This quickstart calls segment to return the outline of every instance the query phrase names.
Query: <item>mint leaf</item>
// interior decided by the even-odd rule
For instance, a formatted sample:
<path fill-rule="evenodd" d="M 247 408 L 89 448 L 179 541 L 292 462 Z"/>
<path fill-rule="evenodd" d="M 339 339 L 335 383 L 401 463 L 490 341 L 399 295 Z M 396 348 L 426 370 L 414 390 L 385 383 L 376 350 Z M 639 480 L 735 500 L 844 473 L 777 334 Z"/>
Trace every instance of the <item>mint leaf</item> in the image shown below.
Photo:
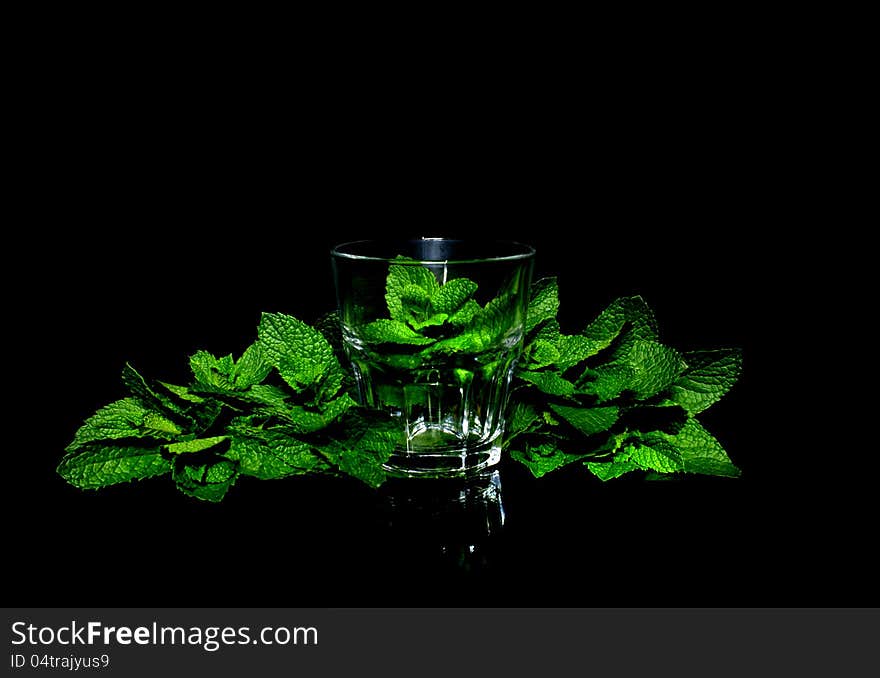
<path fill-rule="evenodd" d="M 682 470 L 686 472 L 731 477 L 739 477 L 740 471 L 730 460 L 722 445 L 695 419 L 690 418 L 678 433 L 652 432 L 640 434 L 640 439 L 645 445 L 652 446 L 665 443 L 680 455 Z"/>
<path fill-rule="evenodd" d="M 222 403 L 212 399 L 203 399 L 197 403 L 190 398 L 182 398 L 166 385 L 159 382 L 150 382 L 140 375 L 130 364 L 126 364 L 122 373 L 123 382 L 134 396 L 146 407 L 160 414 L 188 433 L 198 433 L 212 425 L 222 409 Z"/>
<path fill-rule="evenodd" d="M 375 344 L 390 343 L 413 345 L 422 345 L 431 344 L 433 340 L 422 336 L 403 322 L 397 320 L 379 319 L 360 327 L 360 334 L 364 341 Z"/>
<path fill-rule="evenodd" d="M 166 383 L 161 381 L 155 383 L 163 388 L 168 394 L 163 394 L 163 398 L 173 403 L 174 409 L 185 422 L 185 426 L 188 432 L 199 433 L 207 429 L 214 423 L 223 407 L 223 402 L 214 398 L 216 391 L 212 392 L 209 397 L 193 393 L 193 390 L 204 390 L 196 384 L 193 388 Z"/>
<path fill-rule="evenodd" d="M 679 353 L 674 349 L 654 341 L 634 340 L 618 362 L 632 368 L 633 372 L 626 389 L 633 391 L 638 397 L 643 399 L 654 395 L 669 386 L 684 369 L 684 363 Z"/>
<path fill-rule="evenodd" d="M 580 363 L 590 357 L 595 355 L 607 345 L 602 342 L 579 335 L 568 335 L 560 334 L 556 342 L 556 346 L 558 354 L 556 361 L 556 366 L 563 372 Z"/>
<path fill-rule="evenodd" d="M 169 444 L 165 445 L 165 449 L 170 453 L 175 455 L 199 452 L 216 446 L 227 440 L 229 436 L 223 435 L 208 438 L 196 439 Z"/>
<path fill-rule="evenodd" d="M 448 318 L 448 322 L 455 326 L 465 326 L 471 323 L 476 314 L 480 312 L 482 307 L 474 299 L 469 299 L 453 314 Z"/>
<path fill-rule="evenodd" d="M 337 398 L 322 405 L 320 411 L 325 423 L 325 427 L 357 405 L 356 401 L 347 393 L 344 393 Z"/>
<path fill-rule="evenodd" d="M 247 394 L 251 402 L 267 408 L 275 412 L 283 413 L 289 408 L 291 395 L 289 391 L 277 386 L 261 384 L 250 387 Z"/>
<path fill-rule="evenodd" d="M 156 438 L 163 438 L 167 436 L 178 435 L 181 433 L 180 427 L 176 424 L 160 414 L 155 412 L 147 412 L 144 416 L 143 421 L 143 425 L 149 436 Z"/>
<path fill-rule="evenodd" d="M 584 330 L 581 335 L 593 341 L 595 345 L 604 348 L 609 346 L 622 332 L 625 326 L 630 326 L 631 339 L 650 340 L 656 340 L 658 336 L 656 319 L 651 309 L 640 296 L 620 297 L 613 302 L 591 323 Z"/>
<path fill-rule="evenodd" d="M 584 435 L 593 435 L 607 430 L 612 427 L 619 417 L 619 408 L 614 406 L 604 407 L 575 407 L 559 405 L 550 402 L 550 409 L 565 420 Z"/>
<path fill-rule="evenodd" d="M 67 448 L 68 452 L 75 450 L 91 442 L 131 438 L 141 438 L 148 437 L 160 439 L 170 439 L 182 432 L 178 425 L 160 414 L 148 409 L 136 398 L 126 398 L 105 406 L 88 419 L 76 433 L 74 439 Z"/>
<path fill-rule="evenodd" d="M 375 413 L 359 412 L 345 418 L 341 437 L 332 439 L 327 443 L 319 447 L 319 451 L 332 463 L 337 465 L 342 472 L 357 478 L 371 487 L 378 487 L 387 479 L 387 473 L 383 467 L 393 453 L 400 435 L 398 424 L 385 416 Z"/>
<path fill-rule="evenodd" d="M 559 449 L 557 445 L 550 443 L 542 443 L 534 446 L 528 444 L 522 449 L 513 449 L 509 452 L 512 458 L 524 464 L 537 479 L 546 474 L 572 462 L 584 458 L 580 455 L 568 454 Z"/>
<path fill-rule="evenodd" d="M 614 363 L 601 365 L 595 369 L 587 369 L 576 384 L 578 393 L 584 395 L 594 395 L 599 403 L 603 403 L 616 397 L 629 387 L 628 386 L 634 375 L 634 369 L 629 365 Z"/>
<path fill-rule="evenodd" d="M 236 388 L 242 390 L 262 382 L 268 376 L 273 366 L 266 358 L 260 343 L 256 342 L 248 347 L 236 363 L 232 377 L 233 382 Z"/>
<path fill-rule="evenodd" d="M 156 382 L 163 387 L 176 397 L 189 403 L 198 404 L 206 403 L 206 398 L 202 396 L 192 393 L 188 387 L 168 383 L 160 381 Z"/>
<path fill-rule="evenodd" d="M 415 284 L 405 283 L 400 292 L 400 299 L 404 306 L 416 306 L 422 313 L 426 312 L 431 300 L 431 295 L 427 289 Z"/>
<path fill-rule="evenodd" d="M 477 283 L 465 278 L 459 278 L 450 280 L 445 284 L 435 293 L 431 299 L 431 304 L 435 313 L 451 315 L 457 312 L 473 295 L 477 289 Z"/>
<path fill-rule="evenodd" d="M 639 466 L 633 462 L 627 459 L 615 459 L 609 461 L 595 462 L 585 462 L 585 467 L 594 475 L 603 481 L 612 480 L 632 471 L 640 470 Z"/>
<path fill-rule="evenodd" d="M 578 382 L 578 392 L 596 396 L 599 402 L 604 402 L 625 392 L 630 392 L 639 399 L 645 399 L 656 394 L 671 385 L 685 367 L 679 353 L 672 348 L 654 341 L 634 340 L 618 350 L 614 361 L 593 369 L 585 370 L 583 377 Z"/>
<path fill-rule="evenodd" d="M 147 382 L 130 364 L 126 363 L 122 372 L 122 382 L 128 388 L 132 395 L 142 402 L 148 408 L 161 411 L 165 411 L 170 414 L 182 414 L 186 409 L 176 402 L 170 397 L 160 393 Z"/>
<path fill-rule="evenodd" d="M 262 352 L 277 370 L 282 378 L 293 388 L 298 391 L 317 384 L 322 377 L 332 370 L 338 363 L 327 340 L 316 330 L 294 317 L 278 313 L 263 313 L 258 330 L 258 334 Z"/>
<path fill-rule="evenodd" d="M 651 443 L 644 443 L 640 441 L 636 441 L 626 447 L 629 459 L 641 469 L 652 470 L 662 473 L 671 473 L 684 470 L 681 454 L 676 447 L 664 441 L 654 438 Z"/>
<path fill-rule="evenodd" d="M 288 406 L 283 409 L 279 408 L 274 410 L 275 414 L 289 423 L 291 430 L 298 434 L 311 433 L 326 427 L 349 409 L 357 404 L 348 394 L 344 394 L 318 410 L 301 406 Z"/>
<path fill-rule="evenodd" d="M 190 357 L 190 366 L 197 383 L 202 387 L 212 391 L 229 391 L 234 390 L 233 380 L 234 361 L 231 355 L 218 359 L 206 351 L 200 350 Z"/>
<path fill-rule="evenodd" d="M 70 484 L 83 489 L 92 489 L 129 481 L 143 479 L 164 474 L 172 470 L 169 461 L 163 457 L 158 447 L 142 447 L 120 444 L 92 443 L 61 459 L 57 472 Z"/>
<path fill-rule="evenodd" d="M 233 437 L 230 449 L 226 456 L 231 459 L 238 461 L 240 473 L 262 479 L 277 479 L 294 475 L 301 475 L 309 472 L 330 470 L 330 466 L 314 452 L 311 445 L 283 432 L 253 430 L 250 436 L 238 434 Z"/>
<path fill-rule="evenodd" d="M 173 476 L 179 490 L 185 494 L 205 501 L 216 502 L 221 501 L 238 476 L 237 466 L 235 462 L 225 459 L 217 459 L 201 463 L 189 464 L 184 456 L 175 460 Z"/>
<path fill-rule="evenodd" d="M 556 277 L 550 277 L 541 279 L 533 283 L 530 290 L 530 297 L 525 326 L 525 333 L 530 333 L 541 323 L 550 319 L 555 319 L 559 308 L 558 281 Z"/>
<path fill-rule="evenodd" d="M 391 320 L 406 322 L 410 319 L 411 315 L 407 308 L 413 298 L 413 288 L 419 288 L 429 300 L 439 290 L 439 284 L 433 272 L 419 263 L 391 264 L 386 282 L 386 291 L 385 298 Z M 409 261 L 401 257 L 400 262 Z"/>
<path fill-rule="evenodd" d="M 327 423 L 321 413 L 313 411 L 301 406 L 292 406 L 285 411 L 277 413 L 290 424 L 292 429 L 297 433 L 306 433 L 313 432 L 325 427 Z"/>
<path fill-rule="evenodd" d="M 509 426 L 507 432 L 508 441 L 517 435 L 531 430 L 540 422 L 540 415 L 534 406 L 527 403 L 517 402 L 512 405 L 509 420 Z"/>
<path fill-rule="evenodd" d="M 560 353 L 555 343 L 545 340 L 537 339 L 524 350 L 523 362 L 529 370 L 536 370 L 554 364 L 560 359 Z"/>
<path fill-rule="evenodd" d="M 474 316 L 462 335 L 456 338 L 467 342 L 467 350 L 479 352 L 491 349 L 503 344 L 510 326 L 510 316 L 513 312 L 513 300 L 508 294 L 501 294 L 491 300 L 478 312 Z"/>
<path fill-rule="evenodd" d="M 670 387 L 670 399 L 692 414 L 702 412 L 716 402 L 729 391 L 742 372 L 742 352 L 738 349 L 720 349 L 716 350 L 686 353 L 684 357 L 687 367 L 683 374 Z"/>
<path fill-rule="evenodd" d="M 558 373 L 553 371 L 535 372 L 528 372 L 524 371 L 517 374 L 520 379 L 534 385 L 542 392 L 549 395 L 562 396 L 572 395 L 575 390 L 574 384 L 564 378 Z"/>

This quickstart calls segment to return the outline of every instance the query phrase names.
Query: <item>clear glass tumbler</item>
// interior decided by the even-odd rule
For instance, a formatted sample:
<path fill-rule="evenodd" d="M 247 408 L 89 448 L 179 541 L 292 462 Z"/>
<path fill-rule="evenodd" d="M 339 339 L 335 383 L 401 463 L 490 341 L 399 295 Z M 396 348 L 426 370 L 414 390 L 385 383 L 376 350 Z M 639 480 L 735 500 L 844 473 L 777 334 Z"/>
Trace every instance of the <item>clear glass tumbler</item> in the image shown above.
<path fill-rule="evenodd" d="M 344 346 L 351 363 L 361 404 L 388 412 L 400 425 L 399 444 L 385 468 L 394 475 L 436 477 L 469 475 L 499 462 L 510 382 L 521 349 L 535 249 L 515 242 L 426 239 L 405 241 L 364 241 L 347 243 L 334 248 L 332 256 Z"/>

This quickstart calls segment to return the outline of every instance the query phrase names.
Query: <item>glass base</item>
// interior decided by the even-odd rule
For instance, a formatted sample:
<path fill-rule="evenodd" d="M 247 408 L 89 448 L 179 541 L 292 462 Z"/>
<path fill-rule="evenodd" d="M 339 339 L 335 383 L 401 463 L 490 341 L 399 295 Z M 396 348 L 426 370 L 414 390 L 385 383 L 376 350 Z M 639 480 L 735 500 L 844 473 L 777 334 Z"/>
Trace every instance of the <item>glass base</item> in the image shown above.
<path fill-rule="evenodd" d="M 391 476 L 399 477 L 446 478 L 471 476 L 499 463 L 501 455 L 501 434 L 493 439 L 479 445 L 470 445 L 454 448 L 431 448 L 427 447 L 396 450 L 383 467 Z"/>

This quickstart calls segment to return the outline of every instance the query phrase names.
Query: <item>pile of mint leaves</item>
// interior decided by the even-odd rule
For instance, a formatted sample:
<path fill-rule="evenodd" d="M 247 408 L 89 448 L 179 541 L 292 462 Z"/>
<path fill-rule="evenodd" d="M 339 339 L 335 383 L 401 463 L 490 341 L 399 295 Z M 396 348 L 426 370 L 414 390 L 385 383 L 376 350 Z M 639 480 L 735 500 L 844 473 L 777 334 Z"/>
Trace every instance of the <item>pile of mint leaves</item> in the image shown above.
<path fill-rule="evenodd" d="M 102 408 L 78 429 L 59 465 L 58 473 L 76 488 L 91 489 L 170 474 L 180 492 L 202 500 L 219 502 L 242 475 L 266 480 L 309 474 L 352 476 L 376 488 L 388 478 L 383 466 L 395 449 L 400 428 L 386 413 L 358 406 L 352 395 L 356 388 L 345 363 L 337 314 L 329 314 L 311 326 L 287 314 L 263 313 L 254 343 L 237 358 L 200 351 L 190 357 L 191 381 L 184 385 L 148 379 L 126 364 L 121 377 L 130 395 Z M 640 297 L 618 298 L 578 334 L 563 334 L 558 322 L 559 296 L 556 278 L 545 278 L 531 285 L 523 352 L 515 373 L 504 445 L 509 457 L 525 465 L 537 477 L 576 462 L 603 481 L 641 470 L 653 477 L 690 473 L 735 477 L 740 473 L 719 443 L 695 417 L 720 399 L 738 379 L 743 364 L 739 349 L 726 349 L 682 353 L 660 342 L 654 314 Z M 427 268 L 392 266 L 387 283 L 389 319 L 377 320 L 368 331 L 380 342 L 418 347 L 420 352 L 477 350 L 496 340 L 496 320 L 506 301 L 499 296 L 481 307 L 472 297 L 477 285 L 461 277 L 440 285 Z M 451 338 L 436 330 L 443 326 L 455 329 Z"/>

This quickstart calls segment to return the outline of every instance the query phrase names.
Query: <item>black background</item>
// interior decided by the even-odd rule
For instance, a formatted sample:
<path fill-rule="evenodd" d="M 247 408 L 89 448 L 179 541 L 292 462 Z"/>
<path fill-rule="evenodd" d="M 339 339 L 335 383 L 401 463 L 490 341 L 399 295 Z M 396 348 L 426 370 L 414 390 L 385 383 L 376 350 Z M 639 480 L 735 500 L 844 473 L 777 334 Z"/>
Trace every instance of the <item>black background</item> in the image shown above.
<path fill-rule="evenodd" d="M 791 337 L 816 299 L 811 270 L 791 254 L 790 179 L 782 159 L 791 145 L 789 120 L 776 106 L 773 85 L 722 59 L 624 66 L 614 68 L 509 70 L 458 82 L 438 68 L 430 76 L 359 71 L 356 64 L 316 83 L 305 69 L 283 80 L 235 71 L 158 74 L 145 65 L 76 79 L 59 64 L 57 111 L 42 113 L 43 129 L 33 171 L 41 190 L 21 226 L 27 242 L 12 252 L 25 271 L 10 287 L 12 395 L 20 407 L 6 494 L 10 605 L 562 605 L 877 605 L 870 545 L 875 504 L 845 471 L 846 446 L 822 448 L 817 438 L 832 427 L 827 410 L 802 407 L 810 380 L 795 381 L 808 351 Z M 475 236 L 524 240 L 538 248 L 537 273 L 560 275 L 563 325 L 574 331 L 618 294 L 641 293 L 656 310 L 666 342 L 682 349 L 739 345 L 745 350 L 745 375 L 732 392 L 702 418 L 744 472 L 741 480 L 693 478 L 654 484 L 627 478 L 604 485 L 573 467 L 536 481 L 514 463 L 501 464 L 507 523 L 502 535 L 479 547 L 486 557 L 468 570 L 441 553 L 430 526 L 405 532 L 389 526 L 384 496 L 352 481 L 301 478 L 267 483 L 243 478 L 220 506 L 201 503 L 178 494 L 168 478 L 88 493 L 67 486 L 53 470 L 78 425 L 98 407 L 124 395 L 118 376 L 125 360 L 155 378 L 185 381 L 188 355 L 201 347 L 218 354 L 241 351 L 253 338 L 260 310 L 283 311 L 310 321 L 335 304 L 327 250 L 339 241 L 389 236 Z"/>

